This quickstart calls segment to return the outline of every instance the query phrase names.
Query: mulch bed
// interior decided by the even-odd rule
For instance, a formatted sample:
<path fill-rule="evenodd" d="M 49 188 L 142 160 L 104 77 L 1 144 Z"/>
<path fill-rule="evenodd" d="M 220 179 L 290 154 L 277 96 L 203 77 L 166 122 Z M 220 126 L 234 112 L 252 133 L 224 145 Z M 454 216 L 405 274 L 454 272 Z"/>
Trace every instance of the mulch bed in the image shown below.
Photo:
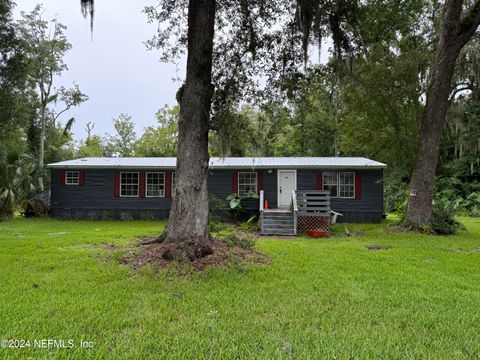
<path fill-rule="evenodd" d="M 162 244 L 140 245 L 140 252 L 137 253 L 131 252 L 121 259 L 120 263 L 132 266 L 136 270 L 148 265 L 152 265 L 158 269 L 169 268 L 173 266 L 178 266 L 180 270 L 184 270 L 193 269 L 197 271 L 202 271 L 209 267 L 221 267 L 225 268 L 241 262 L 260 264 L 270 264 L 268 257 L 252 248 L 248 248 L 235 245 L 230 246 L 224 241 L 214 238 L 212 241 L 213 254 L 191 261 L 183 262 L 179 262 L 175 260 L 167 260 L 162 257 L 163 253 L 168 249 L 171 244 Z M 141 238 L 140 243 L 150 240 L 146 238 Z"/>

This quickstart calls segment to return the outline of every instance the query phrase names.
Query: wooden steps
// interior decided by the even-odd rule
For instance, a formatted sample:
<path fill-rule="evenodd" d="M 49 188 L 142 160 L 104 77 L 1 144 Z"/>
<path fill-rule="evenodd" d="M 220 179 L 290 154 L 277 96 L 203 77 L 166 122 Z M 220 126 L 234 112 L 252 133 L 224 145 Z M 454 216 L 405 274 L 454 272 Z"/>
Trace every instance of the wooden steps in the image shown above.
<path fill-rule="evenodd" d="M 296 235 L 296 226 L 293 212 L 287 211 L 265 211 L 262 213 L 261 226 L 261 233 L 265 235 Z"/>

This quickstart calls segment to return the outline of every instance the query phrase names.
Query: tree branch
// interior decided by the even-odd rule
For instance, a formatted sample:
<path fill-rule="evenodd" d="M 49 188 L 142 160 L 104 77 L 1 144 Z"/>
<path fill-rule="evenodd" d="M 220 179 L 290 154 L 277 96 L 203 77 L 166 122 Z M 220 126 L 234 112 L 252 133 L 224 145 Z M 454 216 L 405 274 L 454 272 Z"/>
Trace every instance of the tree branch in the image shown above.
<path fill-rule="evenodd" d="M 466 42 L 471 38 L 480 24 L 480 0 L 476 0 L 472 6 L 462 20 L 461 25 L 461 35 L 462 39 Z"/>

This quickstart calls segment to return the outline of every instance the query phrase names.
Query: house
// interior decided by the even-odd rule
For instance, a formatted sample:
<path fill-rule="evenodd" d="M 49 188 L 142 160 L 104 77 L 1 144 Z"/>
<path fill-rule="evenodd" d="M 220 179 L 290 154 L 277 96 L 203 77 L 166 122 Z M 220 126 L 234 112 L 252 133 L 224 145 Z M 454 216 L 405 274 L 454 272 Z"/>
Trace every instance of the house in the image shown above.
<path fill-rule="evenodd" d="M 210 159 L 208 187 L 210 193 L 220 199 L 224 199 L 231 193 L 245 194 L 252 190 L 262 195 L 261 205 L 258 199 L 245 201 L 245 208 L 250 212 L 269 209 L 288 209 L 292 201 L 292 192 L 319 191 L 330 195 L 329 203 L 331 210 L 341 213 L 340 221 L 372 223 L 381 221 L 383 214 L 383 171 L 385 164 L 362 157 L 229 157 Z M 85 158 L 49 164 L 51 171 L 51 208 L 53 217 L 60 218 L 168 218 L 174 190 L 176 158 Z"/>

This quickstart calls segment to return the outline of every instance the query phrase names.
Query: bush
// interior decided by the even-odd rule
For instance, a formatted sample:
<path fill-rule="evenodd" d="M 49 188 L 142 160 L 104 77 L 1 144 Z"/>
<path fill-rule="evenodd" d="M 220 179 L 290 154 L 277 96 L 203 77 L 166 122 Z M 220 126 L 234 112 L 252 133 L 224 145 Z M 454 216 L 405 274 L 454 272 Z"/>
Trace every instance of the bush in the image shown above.
<path fill-rule="evenodd" d="M 455 219 L 456 213 L 455 208 L 447 202 L 441 201 L 435 201 L 433 207 L 433 211 L 431 224 L 430 228 L 423 229 L 427 232 L 433 232 L 437 234 L 443 234 L 448 235 L 458 233 L 456 232 L 464 227 L 460 222 Z"/>
<path fill-rule="evenodd" d="M 405 211 L 407 206 L 408 201 L 409 185 L 409 178 L 400 173 L 396 172 L 386 174 L 384 182 L 384 192 L 385 212 L 399 212 L 401 213 Z"/>
<path fill-rule="evenodd" d="M 245 234 L 232 233 L 224 238 L 223 240 L 230 246 L 239 246 L 245 248 L 253 248 L 255 244 L 256 240 L 253 236 Z"/>

